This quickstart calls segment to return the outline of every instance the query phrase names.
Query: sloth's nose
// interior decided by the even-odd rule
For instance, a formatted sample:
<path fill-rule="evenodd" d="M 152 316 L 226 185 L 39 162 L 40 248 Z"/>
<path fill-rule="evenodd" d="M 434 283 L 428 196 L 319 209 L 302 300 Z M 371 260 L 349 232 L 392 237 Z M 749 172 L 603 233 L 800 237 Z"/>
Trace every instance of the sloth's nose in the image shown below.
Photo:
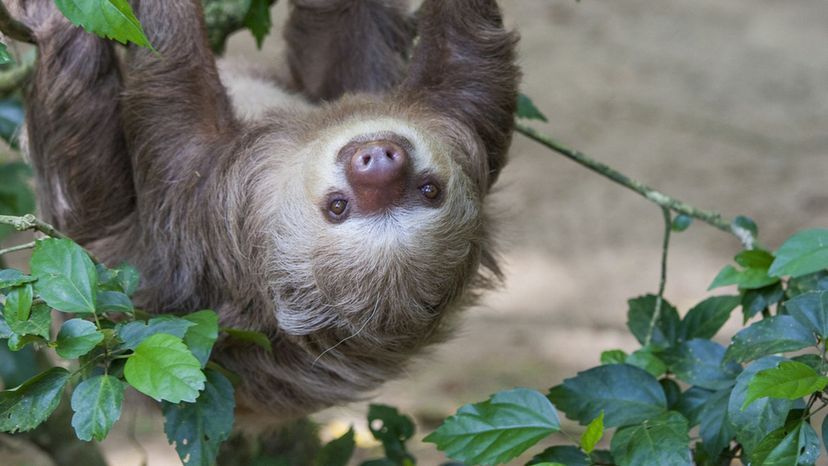
<path fill-rule="evenodd" d="M 383 140 L 365 143 L 359 147 L 351 158 L 346 173 L 348 181 L 355 195 L 358 209 L 365 213 L 375 213 L 387 208 L 398 201 L 404 194 L 407 181 L 409 162 L 409 156 L 403 148 L 393 142 Z"/>

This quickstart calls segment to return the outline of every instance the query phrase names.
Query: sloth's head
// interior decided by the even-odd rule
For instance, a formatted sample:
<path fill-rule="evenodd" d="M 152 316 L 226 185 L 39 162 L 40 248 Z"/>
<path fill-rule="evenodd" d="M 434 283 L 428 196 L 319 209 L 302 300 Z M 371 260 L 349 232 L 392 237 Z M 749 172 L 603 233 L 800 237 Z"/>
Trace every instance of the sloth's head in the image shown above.
<path fill-rule="evenodd" d="M 262 153 L 277 151 L 273 164 L 261 171 L 255 200 L 259 214 L 264 213 L 267 234 L 263 272 L 267 274 L 278 326 L 285 334 L 312 337 L 324 345 L 334 339 L 351 338 L 403 354 L 439 336 L 444 318 L 498 274 L 489 243 L 489 225 L 484 212 L 484 200 L 505 161 L 512 133 L 519 75 L 514 56 L 515 36 L 504 30 L 496 3 L 486 2 L 479 16 L 469 16 L 450 2 L 433 2 L 423 14 L 433 20 L 421 23 L 419 44 L 398 87 L 385 92 L 346 95 L 304 113 L 270 123 L 277 128 L 271 139 L 264 138 Z"/>
<path fill-rule="evenodd" d="M 489 227 L 482 204 L 490 183 L 485 162 L 487 152 L 482 140 L 464 125 L 409 100 L 350 97 L 311 113 L 288 149 L 288 161 L 271 170 L 275 175 L 263 187 L 279 179 L 279 191 L 288 194 L 268 207 L 271 232 L 267 267 L 279 328 L 292 336 L 331 333 L 332 337 L 356 334 L 409 348 L 429 339 L 447 313 L 488 281 L 482 277 L 496 271 L 489 244 Z M 481 275 L 480 263 L 489 271 Z"/>

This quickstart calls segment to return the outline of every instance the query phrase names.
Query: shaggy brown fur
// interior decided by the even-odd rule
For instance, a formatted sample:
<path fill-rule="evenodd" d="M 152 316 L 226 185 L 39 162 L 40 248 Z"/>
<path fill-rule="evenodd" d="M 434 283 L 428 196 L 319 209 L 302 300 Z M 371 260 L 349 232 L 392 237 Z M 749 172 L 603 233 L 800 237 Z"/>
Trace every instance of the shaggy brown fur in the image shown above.
<path fill-rule="evenodd" d="M 219 341 L 214 358 L 244 379 L 237 393 L 241 409 L 284 419 L 360 397 L 401 372 L 410 357 L 446 335 L 453 316 L 487 283 L 485 269 L 495 273 L 483 201 L 505 162 L 511 136 L 519 73 L 514 63 L 515 35 L 505 31 L 495 0 L 426 0 L 418 18 L 420 40 L 407 65 L 413 35 L 404 0 L 294 0 L 286 31 L 293 87 L 303 94 L 292 105 L 278 106 L 254 121 L 240 118 L 224 87 L 207 44 L 198 0 L 140 0 L 133 4 L 157 53 L 130 46 L 121 77 L 111 45 L 70 26 L 54 9 L 51 0 L 27 0 L 15 6 L 17 14 L 35 29 L 41 51 L 34 83 L 28 97 L 27 126 L 43 215 L 110 263 L 127 260 L 142 270 L 143 282 L 135 301 L 153 312 L 182 312 L 211 307 L 219 313 L 222 325 L 263 331 L 273 340 L 273 353 L 229 340 Z M 323 214 L 332 192 L 347 197 L 351 191 L 338 155 L 349 144 L 390 139 L 410 147 L 412 194 L 424 179 L 441 187 L 440 203 L 428 204 L 415 195 L 386 211 L 369 215 L 356 212 L 343 222 L 333 223 Z"/>

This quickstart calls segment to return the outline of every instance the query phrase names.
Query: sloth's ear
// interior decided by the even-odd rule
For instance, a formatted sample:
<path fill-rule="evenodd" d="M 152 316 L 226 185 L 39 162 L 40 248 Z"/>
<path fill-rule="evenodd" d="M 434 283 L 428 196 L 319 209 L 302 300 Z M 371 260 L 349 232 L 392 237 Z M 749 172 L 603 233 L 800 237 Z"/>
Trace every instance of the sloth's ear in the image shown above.
<path fill-rule="evenodd" d="M 402 86 L 404 92 L 433 109 L 469 126 L 480 138 L 485 146 L 486 160 L 474 161 L 486 166 L 477 167 L 487 173 L 487 179 L 482 181 L 484 192 L 495 181 L 506 160 L 506 155 L 511 139 L 517 102 L 517 92 L 520 72 L 514 61 L 517 35 L 504 29 L 500 10 L 495 0 L 426 0 L 420 10 L 418 19 L 419 41 L 412 58 L 408 75 Z"/>

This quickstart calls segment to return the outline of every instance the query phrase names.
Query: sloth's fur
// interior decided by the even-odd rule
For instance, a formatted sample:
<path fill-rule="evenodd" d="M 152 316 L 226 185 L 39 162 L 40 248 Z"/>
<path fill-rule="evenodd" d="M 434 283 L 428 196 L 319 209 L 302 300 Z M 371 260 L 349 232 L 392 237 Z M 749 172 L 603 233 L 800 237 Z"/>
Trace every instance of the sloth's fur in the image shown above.
<path fill-rule="evenodd" d="M 264 331 L 273 342 L 273 353 L 228 339 L 219 341 L 213 357 L 242 378 L 237 400 L 241 410 L 284 419 L 357 398 L 400 373 L 411 356 L 448 335 L 454 316 L 499 274 L 491 247 L 485 199 L 504 164 L 511 137 L 519 72 L 514 63 L 515 35 L 505 31 L 495 0 L 426 0 L 419 12 L 419 41 L 408 61 L 415 33 L 405 0 L 293 0 L 286 32 L 290 80 L 277 84 L 229 67 L 221 78 L 206 42 L 198 0 L 142 0 L 133 4 L 157 53 L 132 47 L 121 64 L 110 44 L 70 26 L 47 0 L 12 1 L 14 13 L 35 30 L 40 52 L 36 74 L 28 96 L 28 151 L 36 172 L 41 215 L 110 263 L 128 261 L 139 268 L 144 279 L 135 299 L 139 306 L 158 313 L 216 309 L 224 326 Z M 440 181 L 444 198 L 438 207 L 406 202 L 376 215 L 357 215 L 335 225 L 321 213 L 327 194 L 348 185 L 337 155 L 346 145 L 389 137 L 407 140 L 414 172 L 427 172 Z M 262 98 L 250 109 L 257 88 Z"/>

